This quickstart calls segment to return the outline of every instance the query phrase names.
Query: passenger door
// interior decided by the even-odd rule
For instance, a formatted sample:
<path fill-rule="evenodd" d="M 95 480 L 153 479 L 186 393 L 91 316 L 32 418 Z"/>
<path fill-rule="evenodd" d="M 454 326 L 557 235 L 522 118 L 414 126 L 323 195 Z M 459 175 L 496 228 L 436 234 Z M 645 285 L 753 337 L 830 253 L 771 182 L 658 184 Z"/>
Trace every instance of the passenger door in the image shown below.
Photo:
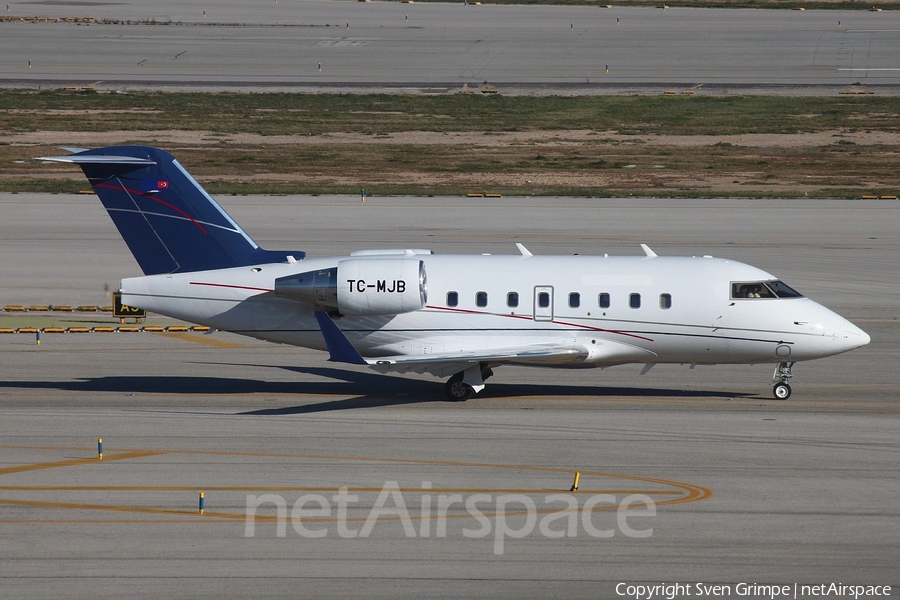
<path fill-rule="evenodd" d="M 533 319 L 536 321 L 553 321 L 553 286 L 535 286 L 533 297 Z"/>

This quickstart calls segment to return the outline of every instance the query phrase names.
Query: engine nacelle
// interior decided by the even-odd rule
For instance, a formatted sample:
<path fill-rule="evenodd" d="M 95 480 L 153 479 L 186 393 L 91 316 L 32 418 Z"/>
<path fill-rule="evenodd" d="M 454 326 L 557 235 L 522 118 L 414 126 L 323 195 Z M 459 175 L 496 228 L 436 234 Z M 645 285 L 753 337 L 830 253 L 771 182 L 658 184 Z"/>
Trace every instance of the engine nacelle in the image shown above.
<path fill-rule="evenodd" d="M 362 258 L 341 260 L 336 267 L 277 278 L 275 284 L 275 294 L 313 304 L 318 310 L 337 310 L 341 315 L 356 316 L 389 315 L 411 312 L 423 308 L 427 301 L 427 281 L 423 261 L 412 258 Z"/>
<path fill-rule="evenodd" d="M 424 307 L 427 301 L 427 281 L 423 261 L 416 259 L 384 258 L 386 259 L 352 259 L 340 261 L 338 265 L 337 301 L 339 313 L 349 315 L 385 315 L 405 313 L 419 310 Z"/>

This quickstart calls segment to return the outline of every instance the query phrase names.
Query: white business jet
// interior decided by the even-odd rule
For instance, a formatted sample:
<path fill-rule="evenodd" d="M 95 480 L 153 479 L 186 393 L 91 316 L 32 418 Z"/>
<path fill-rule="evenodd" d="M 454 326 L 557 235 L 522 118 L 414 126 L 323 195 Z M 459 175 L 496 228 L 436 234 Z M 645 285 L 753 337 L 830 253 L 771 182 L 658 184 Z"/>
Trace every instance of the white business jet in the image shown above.
<path fill-rule="evenodd" d="M 122 303 L 179 319 L 264 340 L 329 351 L 331 361 L 367 365 L 381 372 L 426 372 L 449 379 L 445 391 L 451 400 L 464 401 L 482 390 L 493 368 L 508 364 L 568 368 L 606 367 L 631 363 L 644 364 L 644 373 L 658 363 L 705 364 L 774 363 L 773 396 L 788 399 L 793 363 L 842 353 L 868 344 L 871 338 L 856 326 L 760 269 L 738 262 L 710 257 L 659 257 L 646 245 L 643 256 L 535 256 L 519 243 L 517 255 L 442 256 L 423 249 L 365 250 L 334 258 L 306 258 L 302 251 L 264 251 L 242 230 L 171 154 L 155 148 L 122 146 L 89 150 L 69 149 L 74 154 L 41 159 L 80 165 L 146 276 L 121 280 Z"/>

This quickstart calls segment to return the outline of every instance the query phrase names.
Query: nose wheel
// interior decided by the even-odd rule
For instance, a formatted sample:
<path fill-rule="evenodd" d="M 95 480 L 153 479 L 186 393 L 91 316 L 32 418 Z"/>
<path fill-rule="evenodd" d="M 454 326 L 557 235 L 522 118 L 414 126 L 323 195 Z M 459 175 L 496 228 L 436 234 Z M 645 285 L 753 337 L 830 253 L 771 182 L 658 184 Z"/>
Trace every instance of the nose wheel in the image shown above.
<path fill-rule="evenodd" d="M 793 377 L 792 370 L 794 362 L 784 362 L 778 364 L 773 375 L 773 395 L 776 399 L 785 400 L 789 398 L 792 392 L 792 387 L 786 382 Z"/>
<path fill-rule="evenodd" d="M 792 390 L 790 385 L 786 383 L 777 383 L 773 388 L 773 393 L 774 397 L 781 400 L 785 400 L 789 398 L 791 394 Z"/>

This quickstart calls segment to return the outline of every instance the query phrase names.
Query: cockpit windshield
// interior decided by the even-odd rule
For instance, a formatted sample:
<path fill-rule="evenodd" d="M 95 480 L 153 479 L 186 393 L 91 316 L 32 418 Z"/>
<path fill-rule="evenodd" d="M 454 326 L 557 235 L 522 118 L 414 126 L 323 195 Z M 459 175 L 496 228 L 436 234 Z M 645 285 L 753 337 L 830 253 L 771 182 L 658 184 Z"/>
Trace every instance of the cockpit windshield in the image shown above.
<path fill-rule="evenodd" d="M 769 281 L 747 282 L 731 282 L 731 299 L 750 299 L 803 298 L 802 294 L 793 289 L 781 281 L 777 280 Z"/>

